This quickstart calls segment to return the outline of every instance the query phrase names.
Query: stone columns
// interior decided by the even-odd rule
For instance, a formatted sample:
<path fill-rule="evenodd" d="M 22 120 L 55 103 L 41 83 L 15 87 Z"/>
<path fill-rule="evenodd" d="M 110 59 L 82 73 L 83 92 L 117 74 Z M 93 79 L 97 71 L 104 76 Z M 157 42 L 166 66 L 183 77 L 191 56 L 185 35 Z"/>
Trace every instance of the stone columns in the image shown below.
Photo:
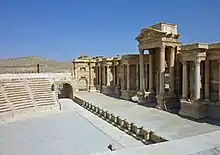
<path fill-rule="evenodd" d="M 121 85 L 120 84 L 120 77 L 119 79 L 120 72 L 119 74 L 120 69 L 117 64 L 116 74 L 117 74 L 116 80 L 117 82 L 117 86 Z"/>
<path fill-rule="evenodd" d="M 183 61 L 182 64 L 183 64 L 183 68 L 182 81 L 182 97 L 183 99 L 187 99 L 188 97 L 188 74 L 187 65 L 187 61 Z"/>
<path fill-rule="evenodd" d="M 169 93 L 170 95 L 174 95 L 174 64 L 175 60 L 174 62 L 175 58 L 175 48 L 173 47 L 172 46 L 170 50 L 169 61 Z"/>
<path fill-rule="evenodd" d="M 116 75 L 115 64 L 114 60 L 112 63 L 112 67 L 113 77 L 113 81 L 114 87 L 116 84 L 116 77 L 115 79 Z"/>
<path fill-rule="evenodd" d="M 210 77 L 209 66 L 209 61 L 205 61 L 205 100 L 208 101 L 209 101 L 210 95 L 210 88 L 209 81 L 210 83 L 210 79 L 209 75 Z"/>
<path fill-rule="evenodd" d="M 130 65 L 129 64 L 125 65 L 127 66 L 127 90 L 130 90 Z"/>
<path fill-rule="evenodd" d="M 107 77 L 106 72 L 106 67 L 104 63 L 102 66 L 103 70 L 102 68 L 102 76 L 103 74 L 102 78 L 103 76 L 102 83 L 104 85 L 108 84 L 107 83 L 107 79 L 106 75 Z"/>
<path fill-rule="evenodd" d="M 149 84 L 148 86 L 149 82 L 148 80 L 149 80 L 148 76 L 149 74 L 148 63 L 146 63 L 145 66 L 145 83 L 144 87 L 145 85 L 145 90 L 148 90 L 149 88 Z"/>
<path fill-rule="evenodd" d="M 218 101 L 220 101 L 220 60 L 218 63 L 219 67 L 218 65 L 219 69 L 219 70 L 218 79 L 219 77 L 218 82 Z"/>
<path fill-rule="evenodd" d="M 140 82 L 139 76 L 139 72 L 138 71 L 139 67 L 139 63 L 137 64 L 136 65 L 136 90 L 139 90 L 139 80 Z"/>
<path fill-rule="evenodd" d="M 124 90 L 125 88 L 125 71 L 124 73 L 125 69 L 124 70 L 125 66 L 126 65 L 122 64 L 123 72 L 123 80 L 121 81 L 123 81 L 121 85 L 121 89 Z"/>
<path fill-rule="evenodd" d="M 92 84 L 92 67 L 90 62 L 89 65 L 89 88 Z"/>
<path fill-rule="evenodd" d="M 153 83 L 154 83 L 153 78 L 153 51 L 149 51 L 149 90 L 147 91 L 151 92 L 152 91 L 154 86 Z"/>
<path fill-rule="evenodd" d="M 194 86 L 194 90 L 195 94 L 194 95 L 194 99 L 196 100 L 200 99 L 200 87 L 201 83 L 200 76 L 200 64 L 201 60 L 196 60 L 195 63 L 195 81 L 193 82 L 195 82 Z M 219 68 L 220 70 L 220 67 Z"/>
<path fill-rule="evenodd" d="M 98 80 L 98 75 L 99 77 L 98 72 L 99 67 L 98 69 L 97 65 L 96 63 L 95 69 L 96 73 L 95 71 L 96 84 L 97 86 L 99 82 Z"/>
<path fill-rule="evenodd" d="M 145 82 L 144 77 L 144 50 L 141 49 L 139 50 L 140 54 L 139 58 L 140 60 L 140 90 L 144 90 L 144 80 Z"/>
<path fill-rule="evenodd" d="M 111 68 L 112 67 L 108 66 L 105 68 L 107 69 L 106 78 L 106 85 L 109 86 L 111 85 L 111 81 L 113 80 L 111 69 Z"/>
<path fill-rule="evenodd" d="M 159 58 L 160 62 L 159 60 L 160 66 L 159 71 L 160 81 L 160 85 L 159 94 L 163 96 L 165 93 L 165 80 L 164 82 L 165 74 L 165 45 L 162 45 L 160 49 L 160 54 Z"/>
<path fill-rule="evenodd" d="M 102 83 L 102 66 L 103 65 L 99 64 L 99 84 L 101 87 Z"/>

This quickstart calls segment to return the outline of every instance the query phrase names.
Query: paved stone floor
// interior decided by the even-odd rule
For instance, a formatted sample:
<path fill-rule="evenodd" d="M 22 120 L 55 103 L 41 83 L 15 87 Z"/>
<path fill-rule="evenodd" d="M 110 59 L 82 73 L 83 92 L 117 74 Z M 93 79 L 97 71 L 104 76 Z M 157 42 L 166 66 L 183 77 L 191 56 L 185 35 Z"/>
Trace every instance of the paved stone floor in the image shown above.
<path fill-rule="evenodd" d="M 216 132 L 212 132 L 196 136 L 189 137 L 181 139 L 166 142 L 160 143 L 144 146 L 135 147 L 131 148 L 123 149 L 113 152 L 96 153 L 92 155 L 112 155 L 110 154 L 119 155 L 169 155 L 220 155 L 220 140 L 219 142 L 220 135 L 220 131 L 214 131 Z"/>
<path fill-rule="evenodd" d="M 109 151 L 107 147 L 110 143 L 116 146 L 117 150 L 123 149 L 129 147 L 134 147 L 143 146 L 143 144 L 116 128 L 101 119 L 68 99 L 61 99 L 62 112 L 52 113 L 46 115 L 24 118 L 23 119 L 8 123 L 7 122 L 0 125 L 0 155 L 13 155 L 17 154 L 22 155 L 55 155 L 59 154 L 66 155 L 80 155 L 94 153 L 98 152 Z"/>
<path fill-rule="evenodd" d="M 209 123 L 201 123 L 189 120 L 185 118 L 180 117 L 180 116 L 163 111 L 158 110 L 154 108 L 149 108 L 141 106 L 136 103 L 124 100 L 113 98 L 100 93 L 94 92 L 80 92 L 75 94 L 77 96 L 84 99 L 89 102 L 107 110 L 121 117 L 137 124 L 144 127 L 145 129 L 153 131 L 158 135 L 168 140 L 174 140 L 202 134 L 220 130 L 220 126 L 208 124 Z"/>

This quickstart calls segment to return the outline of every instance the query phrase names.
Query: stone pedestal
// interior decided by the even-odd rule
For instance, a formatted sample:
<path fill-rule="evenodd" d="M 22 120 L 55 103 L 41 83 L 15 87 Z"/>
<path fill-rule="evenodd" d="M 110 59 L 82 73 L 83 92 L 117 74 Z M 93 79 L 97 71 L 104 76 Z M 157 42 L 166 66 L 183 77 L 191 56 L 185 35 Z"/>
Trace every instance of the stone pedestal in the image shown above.
<path fill-rule="evenodd" d="M 220 104 L 216 103 L 210 103 L 208 107 L 208 117 L 211 118 L 216 119 L 220 119 Z"/>
<path fill-rule="evenodd" d="M 143 104 L 147 103 L 147 101 L 145 97 L 145 91 L 144 90 L 140 90 L 137 92 L 138 102 L 139 104 Z"/>
<path fill-rule="evenodd" d="M 131 101 L 133 96 L 137 95 L 136 94 L 136 91 L 122 90 L 121 91 L 121 98 L 127 100 Z"/>
<path fill-rule="evenodd" d="M 150 91 L 145 92 L 145 96 L 148 102 L 148 103 L 155 102 L 156 102 L 156 92 L 154 90 L 150 90 Z"/>
<path fill-rule="evenodd" d="M 114 92 L 114 87 L 110 86 L 103 86 L 103 92 L 102 93 L 109 96 L 113 96 Z"/>
<path fill-rule="evenodd" d="M 138 103 L 149 107 L 156 107 L 156 101 L 155 92 L 153 91 L 147 91 L 149 92 L 144 91 L 141 91 L 137 92 L 138 99 Z"/>
<path fill-rule="evenodd" d="M 165 94 L 160 94 L 156 96 L 157 104 L 157 108 L 162 110 L 166 110 L 165 101 Z"/>
<path fill-rule="evenodd" d="M 95 86 L 94 85 L 90 85 L 89 87 L 89 91 L 92 92 L 93 92 L 97 91 Z"/>
<path fill-rule="evenodd" d="M 193 118 L 195 119 L 199 119 L 207 117 L 208 113 L 208 104 L 207 102 L 197 101 L 192 101 L 192 102 L 184 100 L 181 100 L 181 110 L 179 112 L 180 115 Z"/>
<path fill-rule="evenodd" d="M 114 97 L 119 98 L 120 98 L 121 94 L 121 91 L 119 86 L 116 86 L 114 89 Z"/>

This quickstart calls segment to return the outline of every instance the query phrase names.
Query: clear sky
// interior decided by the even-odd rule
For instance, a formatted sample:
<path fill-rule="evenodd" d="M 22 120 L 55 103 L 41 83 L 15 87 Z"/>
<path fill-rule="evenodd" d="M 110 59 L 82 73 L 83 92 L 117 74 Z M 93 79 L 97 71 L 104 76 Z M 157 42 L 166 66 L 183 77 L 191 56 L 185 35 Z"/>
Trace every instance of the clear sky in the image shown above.
<path fill-rule="evenodd" d="M 220 42 L 220 0 L 131 0 L 0 0 L 0 58 L 4 58 L 28 56 L 39 56 L 51 59 L 62 60 L 71 60 L 80 55 L 93 55 L 116 56 L 117 54 L 138 53 L 135 37 L 140 33 L 140 29 L 154 24 L 160 22 L 174 23 L 178 25 L 178 30 L 181 35 L 180 40 L 182 43 L 205 42 Z"/>

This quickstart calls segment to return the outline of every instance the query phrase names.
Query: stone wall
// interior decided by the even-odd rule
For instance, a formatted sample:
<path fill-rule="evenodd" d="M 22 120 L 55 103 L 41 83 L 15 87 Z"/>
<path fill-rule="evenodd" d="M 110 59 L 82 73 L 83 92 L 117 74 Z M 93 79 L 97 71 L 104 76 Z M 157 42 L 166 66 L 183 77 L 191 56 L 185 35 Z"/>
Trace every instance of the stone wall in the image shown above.
<path fill-rule="evenodd" d="M 1 74 L 0 77 L 0 114 L 1 118 L 0 122 L 11 117 L 15 118 L 18 116 L 27 116 L 31 115 L 36 112 L 45 112 L 53 110 L 58 111 L 59 111 L 60 107 L 60 106 L 57 99 L 57 93 L 53 88 L 52 90 L 52 85 L 54 84 L 57 79 L 53 78 L 52 76 L 44 75 L 39 76 L 38 74 L 36 75 L 25 74 L 25 75 L 6 74 L 6 75 Z"/>

